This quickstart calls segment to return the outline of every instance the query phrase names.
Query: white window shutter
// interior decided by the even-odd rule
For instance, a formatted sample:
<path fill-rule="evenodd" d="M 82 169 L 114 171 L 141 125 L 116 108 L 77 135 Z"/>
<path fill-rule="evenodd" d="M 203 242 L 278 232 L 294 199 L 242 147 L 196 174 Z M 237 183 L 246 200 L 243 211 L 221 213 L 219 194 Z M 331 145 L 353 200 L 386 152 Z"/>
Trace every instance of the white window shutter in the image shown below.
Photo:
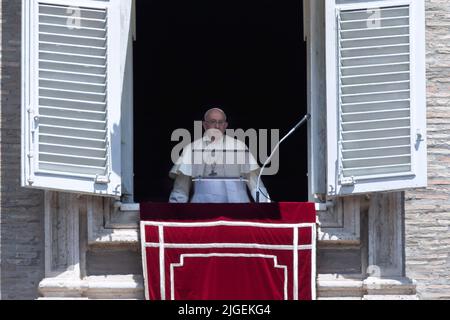
<path fill-rule="evenodd" d="M 121 141 L 120 118 L 121 110 L 120 13 L 117 0 L 106 1 L 84 0 L 27 0 L 23 2 L 22 135 L 23 139 L 22 168 L 22 185 L 36 188 L 119 197 L 121 193 Z"/>
<path fill-rule="evenodd" d="M 326 57 L 327 79 L 327 173 L 328 195 L 333 196 L 424 187 L 427 183 L 426 134 L 425 35 L 424 0 L 414 0 L 358 1 L 326 0 Z"/>

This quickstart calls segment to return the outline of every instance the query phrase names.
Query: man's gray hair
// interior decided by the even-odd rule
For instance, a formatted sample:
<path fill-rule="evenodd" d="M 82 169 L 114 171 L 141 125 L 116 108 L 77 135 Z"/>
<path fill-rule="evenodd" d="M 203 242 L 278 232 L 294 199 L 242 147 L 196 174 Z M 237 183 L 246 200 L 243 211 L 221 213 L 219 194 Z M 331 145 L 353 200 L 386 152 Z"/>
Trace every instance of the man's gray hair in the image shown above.
<path fill-rule="evenodd" d="M 215 107 L 216 108 L 212 108 L 205 112 L 204 116 L 204 120 L 207 121 L 208 117 L 211 112 L 216 111 L 222 113 L 224 116 L 226 122 L 227 118 L 226 114 L 222 109 Z"/>

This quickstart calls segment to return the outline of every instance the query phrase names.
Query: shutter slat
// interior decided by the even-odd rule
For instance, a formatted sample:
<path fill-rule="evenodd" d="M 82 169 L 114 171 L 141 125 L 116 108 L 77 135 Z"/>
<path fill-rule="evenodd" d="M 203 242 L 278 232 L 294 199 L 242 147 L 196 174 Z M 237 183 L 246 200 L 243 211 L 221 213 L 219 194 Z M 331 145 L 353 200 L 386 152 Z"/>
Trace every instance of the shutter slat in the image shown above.
<path fill-rule="evenodd" d="M 66 23 L 68 18 L 69 18 L 73 19 L 77 21 L 78 20 L 86 22 L 100 22 L 104 23 L 107 21 L 106 18 L 89 18 L 85 17 L 86 15 L 78 17 L 74 16 L 73 15 L 73 11 L 70 15 L 64 14 L 66 15 L 54 13 L 49 13 L 41 12 L 40 14 L 39 12 L 39 17 L 46 18 L 44 17 L 55 18 L 64 19 L 64 24 Z M 59 20 L 57 21 L 62 21 L 60 20 Z"/>
<path fill-rule="evenodd" d="M 365 66 L 385 64 L 400 63 L 405 63 L 405 62 L 409 63 L 410 56 L 409 52 L 405 53 L 386 54 L 375 56 L 377 55 L 372 55 L 357 57 L 353 57 L 341 58 L 341 63 L 343 67 L 348 67 Z"/>
<path fill-rule="evenodd" d="M 357 85 L 375 83 L 379 83 L 388 82 L 393 83 L 399 81 L 410 81 L 410 71 L 405 71 L 403 72 L 393 72 L 373 74 L 361 74 L 346 76 L 344 75 L 341 77 L 343 85 L 350 85 L 354 84 Z"/>
<path fill-rule="evenodd" d="M 352 150 L 364 148 L 381 148 L 385 147 L 394 146 L 405 145 L 410 144 L 410 136 L 398 136 L 394 137 L 389 137 L 377 138 L 365 139 L 351 140 L 349 139 L 343 142 L 344 153 L 346 149 L 347 150 Z"/>
<path fill-rule="evenodd" d="M 106 99 L 106 93 L 89 93 L 81 91 L 56 89 L 51 88 L 41 87 L 39 91 L 39 95 L 52 98 L 58 98 L 72 100 L 76 100 L 90 102 L 104 102 Z"/>
<path fill-rule="evenodd" d="M 401 90 L 405 90 L 410 89 L 410 83 L 409 79 L 405 81 L 397 81 L 391 82 L 385 81 L 381 83 L 363 83 L 347 85 L 341 85 L 343 96 L 345 96 L 348 94 L 365 94 L 372 93 L 391 92 L 395 92 Z"/>
<path fill-rule="evenodd" d="M 49 70 L 57 72 L 63 72 L 63 71 L 95 75 L 106 75 L 106 67 L 91 66 L 87 65 L 73 63 L 69 63 L 49 61 L 41 60 L 39 64 L 40 70 Z"/>
<path fill-rule="evenodd" d="M 400 136 L 405 136 L 410 135 L 410 127 L 405 127 L 401 128 L 386 129 L 372 130 L 362 130 L 346 132 L 342 132 L 342 136 L 343 140 L 342 143 L 344 144 L 346 140 L 362 140 L 367 139 L 386 138 Z"/>
<path fill-rule="evenodd" d="M 385 49 L 397 49 L 393 52 L 407 52 L 409 49 L 409 37 L 400 37 L 396 38 L 382 38 L 375 41 L 369 40 L 358 40 L 352 39 L 352 41 L 348 41 L 345 43 L 343 43 L 341 51 L 343 53 L 349 53 L 362 51 L 367 52 L 367 55 L 372 55 L 378 52 L 375 50 L 369 50 L 372 49 L 377 49 L 384 54 L 388 51 Z M 396 50 L 398 49 L 405 49 L 403 50 Z"/>
<path fill-rule="evenodd" d="M 397 100 L 393 99 L 394 100 L 387 100 L 375 101 L 352 103 L 342 103 L 341 111 L 345 114 L 345 113 L 366 112 L 370 112 L 391 109 L 389 110 L 401 109 L 405 109 L 410 107 L 410 99 L 401 99 Z"/>
<path fill-rule="evenodd" d="M 105 94 L 106 88 L 106 83 L 101 84 L 84 82 L 70 81 L 61 80 L 48 78 L 39 78 L 39 84 L 44 88 L 50 88 L 55 89 L 68 90 L 72 89 L 71 91 L 83 92 L 90 93 L 100 93 Z"/>
<path fill-rule="evenodd" d="M 42 61 L 47 61 L 67 63 L 73 63 L 94 66 L 106 66 L 106 57 L 100 57 L 85 55 L 76 54 L 58 53 L 41 50 L 38 58 Z"/>
<path fill-rule="evenodd" d="M 70 72 L 41 69 L 39 73 L 39 77 L 47 79 L 60 80 L 64 81 L 65 80 L 77 82 L 83 82 L 95 84 L 105 84 L 106 80 L 106 75 L 93 75 L 81 73 Z"/>
<path fill-rule="evenodd" d="M 60 35 L 52 33 L 47 33 L 41 32 L 43 33 L 39 33 L 39 41 L 52 42 L 57 42 L 63 44 L 70 44 L 75 45 L 90 46 L 94 47 L 103 48 L 106 46 L 106 38 L 86 37 L 80 37 L 68 35 Z"/>
<path fill-rule="evenodd" d="M 356 159 L 354 158 L 363 158 L 369 155 L 370 155 L 372 151 L 374 155 L 375 156 L 379 155 L 379 152 L 375 153 L 376 151 L 381 150 L 388 153 L 392 152 L 393 154 L 390 155 L 398 155 L 396 151 L 397 151 L 403 148 L 409 148 L 411 144 L 406 144 L 404 145 L 400 145 L 388 146 L 384 145 L 375 147 L 369 147 L 365 146 L 358 148 L 353 149 L 349 148 L 348 148 L 342 152 L 347 153 L 354 153 L 356 154 L 350 158 Z M 360 153 L 364 155 L 362 156 L 357 156 L 356 153 Z M 402 153 L 400 154 L 404 154 L 406 153 Z M 384 154 L 387 155 L 389 154 Z"/>
<path fill-rule="evenodd" d="M 66 16 L 57 15 L 45 14 L 40 14 L 39 16 L 39 20 L 43 23 L 47 24 L 66 25 L 68 21 L 68 17 Z M 87 19 L 82 17 L 80 18 L 73 18 L 75 22 L 79 22 L 86 26 L 86 27 L 93 28 L 105 29 L 106 27 L 106 20 L 104 19 Z"/>
<path fill-rule="evenodd" d="M 104 175 L 106 172 L 104 167 L 82 166 L 72 165 L 57 163 L 42 161 L 40 161 L 39 165 L 42 172 L 54 173 L 57 172 L 66 173 L 68 172 L 79 175 L 89 177 L 93 175 Z"/>
<path fill-rule="evenodd" d="M 362 9 L 355 9 L 357 10 L 341 11 L 340 17 L 342 21 L 346 21 L 359 20 L 359 21 L 364 20 L 366 21 L 372 18 L 373 12 L 372 10 Z M 402 16 L 409 16 L 409 8 L 405 6 L 400 6 L 398 7 L 385 7 L 377 8 L 375 9 L 381 13 L 381 18 L 397 17 Z"/>
<path fill-rule="evenodd" d="M 378 48 L 386 48 L 390 47 L 401 46 L 405 44 L 409 44 L 409 37 L 401 35 L 400 36 L 396 35 L 396 36 L 383 37 L 379 37 L 359 38 L 348 40 L 342 43 L 343 51 L 347 51 L 359 49 Z"/>
<path fill-rule="evenodd" d="M 102 112 L 106 110 L 106 102 L 98 102 L 68 99 L 58 98 L 42 95 L 41 94 L 39 101 L 39 106 L 52 106 L 60 108 L 64 108 L 84 110 L 89 110 Z"/>
<path fill-rule="evenodd" d="M 398 118 L 408 118 L 409 120 L 410 114 L 410 109 L 387 110 L 373 111 L 359 112 L 347 113 L 343 113 L 342 116 L 343 123 L 348 123 L 362 121 L 379 120 L 383 120 L 387 119 L 392 120 Z"/>
<path fill-rule="evenodd" d="M 373 166 L 375 167 L 379 166 L 396 165 L 401 165 L 410 164 L 411 160 L 411 154 L 404 154 L 406 155 L 393 156 L 389 156 L 371 157 L 356 159 L 347 159 L 343 160 L 343 168 L 349 168 L 354 169 L 362 167 L 369 167 Z"/>
<path fill-rule="evenodd" d="M 62 16 L 69 18 L 73 17 L 73 9 L 79 9 L 81 17 L 91 19 L 106 20 L 106 10 L 102 9 L 97 9 L 82 7 L 72 7 L 64 5 L 57 5 L 45 4 L 41 3 L 39 6 L 39 14 L 50 14 Z"/>
<path fill-rule="evenodd" d="M 83 119 L 101 121 L 106 121 L 106 112 L 88 111 L 83 111 L 74 109 L 54 108 L 56 107 L 41 106 L 39 109 L 39 114 L 45 116 L 61 117 L 62 118 L 67 117 L 75 119 Z"/>
<path fill-rule="evenodd" d="M 98 55 L 87 54 L 83 54 L 72 52 L 57 52 L 57 49 L 50 49 L 46 50 L 41 47 L 40 50 L 41 55 L 45 55 L 46 54 L 55 56 L 58 60 L 66 61 L 74 57 L 76 57 L 80 59 L 92 59 L 94 62 L 94 59 L 100 60 L 101 59 L 103 66 L 106 62 L 106 58 L 104 54 Z M 44 58 L 41 60 L 55 60 L 55 58 L 50 59 L 48 58 Z M 85 62 L 84 60 L 81 62 Z"/>
<path fill-rule="evenodd" d="M 99 149 L 83 147 L 71 146 L 53 144 L 41 143 L 40 146 L 40 151 L 45 153 L 49 153 L 63 155 L 80 155 L 85 157 L 98 158 L 105 158 L 106 160 L 107 150 L 105 149 Z"/>
<path fill-rule="evenodd" d="M 88 129 L 99 130 L 105 130 L 106 126 L 106 121 L 100 121 L 88 119 L 76 119 L 59 117 L 42 115 L 39 118 L 40 124 L 47 125 L 56 125 L 65 127 L 76 128 Z"/>
<path fill-rule="evenodd" d="M 344 162 L 344 167 L 345 169 L 345 164 L 352 160 L 361 159 L 365 159 L 361 161 L 374 158 L 375 155 L 379 155 L 381 149 L 378 149 L 370 151 L 351 151 L 344 153 L 347 158 Z M 385 159 L 389 156 L 393 156 L 398 157 L 406 155 L 409 156 L 409 154 L 411 147 L 410 145 L 404 147 L 400 147 L 386 148 L 382 149 L 384 152 L 384 156 L 380 159 Z M 366 162 L 367 166 L 370 163 Z M 354 167 L 353 163 L 351 167 Z"/>
<path fill-rule="evenodd" d="M 87 63 L 73 62 L 65 60 L 54 60 L 42 58 L 40 60 L 39 58 L 40 65 L 43 64 L 48 63 L 52 63 L 55 65 L 64 65 L 68 66 L 73 70 L 72 68 L 76 68 L 77 66 L 81 66 L 85 68 L 85 69 L 96 68 L 103 74 L 106 67 L 106 65 L 89 64 Z"/>
<path fill-rule="evenodd" d="M 44 15 L 40 15 L 40 20 L 39 26 L 41 26 L 40 31 L 48 29 L 51 30 L 58 30 L 64 34 L 68 32 L 76 32 L 83 33 L 89 31 L 93 32 L 100 31 L 103 33 L 102 38 L 106 38 L 106 19 L 101 27 L 94 27 L 87 25 L 90 21 L 77 18 L 78 17 L 71 17 L 70 19 L 74 18 L 74 22 L 79 22 L 79 25 L 70 26 L 70 21 L 66 18 L 65 20 L 58 23 L 48 23 L 44 21 L 46 16 Z M 79 35 L 78 33 L 74 35 Z"/>
<path fill-rule="evenodd" d="M 346 122 L 342 122 L 342 128 L 344 132 L 351 132 L 360 130 L 381 129 L 389 129 L 394 128 L 405 127 L 410 125 L 410 119 L 408 116 L 407 118 L 391 119 L 385 118 L 387 119 L 375 119 L 366 121 Z"/>
<path fill-rule="evenodd" d="M 387 99 L 395 100 L 396 99 L 410 99 L 410 90 L 400 90 L 396 91 L 388 91 L 380 92 L 366 93 L 350 94 L 342 95 L 342 104 L 353 103 L 368 103 L 380 101 L 383 101 Z"/>
<path fill-rule="evenodd" d="M 106 47 L 95 47 L 87 45 L 82 45 L 64 44 L 44 41 L 40 41 L 39 46 L 39 50 L 45 50 L 55 52 L 65 53 L 84 54 L 96 56 L 106 56 Z"/>
<path fill-rule="evenodd" d="M 397 63 L 368 65 L 343 66 L 341 69 L 342 76 L 360 76 L 373 74 L 377 74 L 397 72 L 410 72 L 409 66 L 409 62 L 401 62 Z"/>
<path fill-rule="evenodd" d="M 405 145 L 390 147 L 385 147 L 385 146 L 378 148 L 353 149 L 345 150 L 344 153 L 346 157 L 346 160 L 366 158 L 371 157 L 375 157 L 379 155 L 381 150 L 385 156 L 399 156 L 407 154 L 408 155 L 410 151 L 411 146 L 409 145 Z"/>
<path fill-rule="evenodd" d="M 62 155 L 53 153 L 39 152 L 39 160 L 45 162 L 49 162 L 65 164 L 74 165 L 86 166 L 99 167 L 106 167 L 106 158 L 97 158 L 80 156 L 70 155 Z"/>
<path fill-rule="evenodd" d="M 346 49 L 341 51 L 341 54 L 343 61 L 350 59 L 381 59 L 387 57 L 393 57 L 393 56 L 409 54 L 409 45 L 400 44 L 402 45 L 377 46 L 364 48 L 361 49 L 359 48 Z"/>
<path fill-rule="evenodd" d="M 40 37 L 45 38 L 64 39 L 68 39 L 66 40 L 72 39 L 72 41 L 76 41 L 76 43 L 82 43 L 84 42 L 86 46 L 89 43 L 100 43 L 100 47 L 104 45 L 106 41 L 106 37 L 99 36 L 95 36 L 83 35 L 83 36 L 70 33 L 66 33 L 62 34 L 63 33 L 51 32 L 50 30 L 46 32 L 43 31 L 39 33 Z"/>
<path fill-rule="evenodd" d="M 398 27 L 386 27 L 361 30 L 347 30 L 341 32 L 342 39 L 358 38 L 365 37 L 379 37 L 387 35 L 387 36 L 398 35 L 408 35 L 410 30 L 408 26 L 400 26 Z"/>
<path fill-rule="evenodd" d="M 409 21 L 409 17 L 407 16 L 400 16 L 398 17 L 388 18 L 374 19 L 373 20 L 382 24 L 385 26 L 403 26 L 408 25 Z M 341 26 L 342 30 L 357 29 L 361 29 L 367 26 L 367 20 L 363 19 L 361 20 L 357 20 L 341 21 Z"/>
<path fill-rule="evenodd" d="M 81 138 L 100 139 L 104 140 L 106 133 L 104 130 L 92 130 L 81 128 L 76 128 L 60 126 L 50 125 L 40 125 L 39 128 L 41 134 L 54 134 L 64 136 L 72 136 L 76 138 Z"/>
<path fill-rule="evenodd" d="M 50 134 L 46 134 L 40 133 L 39 136 L 39 143 L 43 143 L 54 144 L 77 147 L 94 148 L 100 149 L 105 147 L 106 143 L 106 139 L 98 139 L 88 138 L 69 136 Z"/>
<path fill-rule="evenodd" d="M 385 176 L 389 174 L 396 174 L 400 172 L 410 172 L 412 167 L 410 163 L 406 164 L 396 165 L 390 165 L 376 166 L 366 167 L 347 169 L 343 169 L 345 176 L 361 177 L 369 177 L 375 175 L 383 175 Z"/>
<path fill-rule="evenodd" d="M 67 25 L 59 25 L 53 24 L 39 23 L 40 34 L 48 34 L 70 36 L 81 38 L 96 39 L 106 40 L 106 29 L 101 29 L 84 27 L 76 28 L 78 27 L 72 28 L 68 28 Z"/>

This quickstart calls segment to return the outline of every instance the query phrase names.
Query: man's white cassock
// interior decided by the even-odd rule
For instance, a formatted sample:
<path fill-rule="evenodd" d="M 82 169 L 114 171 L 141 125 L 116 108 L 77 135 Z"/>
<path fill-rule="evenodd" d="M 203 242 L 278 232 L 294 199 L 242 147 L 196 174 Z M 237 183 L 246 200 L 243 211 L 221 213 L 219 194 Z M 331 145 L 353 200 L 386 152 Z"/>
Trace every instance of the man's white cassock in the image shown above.
<path fill-rule="evenodd" d="M 189 203 L 190 189 L 193 184 L 193 195 L 190 203 L 250 203 L 246 188 L 248 187 L 253 198 L 256 199 L 256 192 L 257 180 L 260 168 L 254 157 L 243 142 L 226 135 L 214 142 L 206 135 L 202 139 L 198 139 L 184 148 L 181 156 L 170 171 L 169 176 L 175 180 L 173 189 L 168 202 L 175 203 Z M 269 202 L 268 193 L 262 182 L 260 182 L 260 202 Z"/>

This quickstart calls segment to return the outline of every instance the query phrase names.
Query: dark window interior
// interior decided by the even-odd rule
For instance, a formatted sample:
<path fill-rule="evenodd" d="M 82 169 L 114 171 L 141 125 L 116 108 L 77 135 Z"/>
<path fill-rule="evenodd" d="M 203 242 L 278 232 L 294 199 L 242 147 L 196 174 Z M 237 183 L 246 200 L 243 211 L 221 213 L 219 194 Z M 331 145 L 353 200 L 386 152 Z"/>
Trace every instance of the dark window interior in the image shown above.
<path fill-rule="evenodd" d="M 172 165 L 170 156 L 172 148 L 178 143 L 170 141 L 173 130 L 184 127 L 193 133 L 193 121 L 202 119 L 204 112 L 211 107 L 221 107 L 227 113 L 230 128 L 280 129 L 282 136 L 288 132 L 306 112 L 306 48 L 303 40 L 302 1 L 256 0 L 137 0 L 137 40 L 134 44 L 134 139 L 135 149 L 134 160 L 135 201 L 167 201 L 173 184 L 168 174 Z M 307 201 L 307 132 L 305 126 L 286 141 L 281 147 L 279 173 L 275 176 L 264 176 L 263 180 L 274 201 Z"/>

